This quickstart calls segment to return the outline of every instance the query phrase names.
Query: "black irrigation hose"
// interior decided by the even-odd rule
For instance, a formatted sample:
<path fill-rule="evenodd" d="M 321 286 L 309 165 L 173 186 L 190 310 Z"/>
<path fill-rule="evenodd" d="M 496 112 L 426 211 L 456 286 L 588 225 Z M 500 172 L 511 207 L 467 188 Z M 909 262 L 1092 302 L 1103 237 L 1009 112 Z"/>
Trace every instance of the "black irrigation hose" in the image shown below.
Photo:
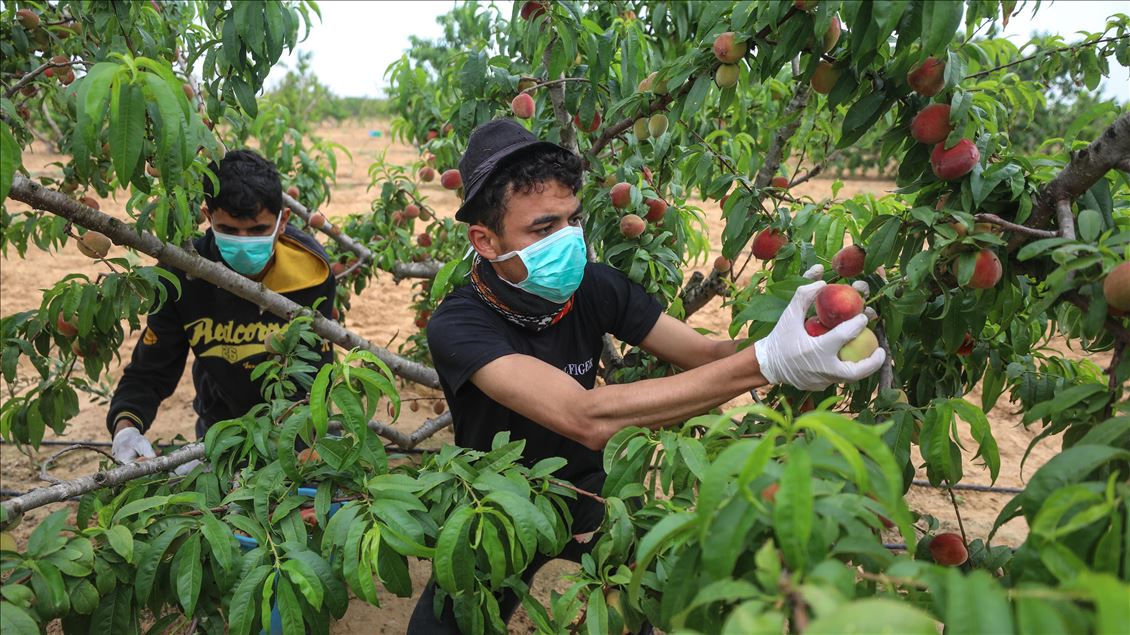
<path fill-rule="evenodd" d="M 40 446 L 60 446 L 81 445 L 95 447 L 112 447 L 112 442 L 79 440 L 74 441 L 56 440 L 44 440 L 40 442 Z M 421 454 L 430 450 L 419 448 L 401 449 L 392 444 L 387 444 L 384 449 L 388 452 L 400 454 Z M 184 444 L 153 444 L 153 448 L 166 449 L 173 449 L 183 447 Z M 9 441 L 0 438 L 0 445 L 17 445 Z"/>
<path fill-rule="evenodd" d="M 1022 488 L 1000 487 L 972 484 L 956 484 L 949 486 L 934 485 L 925 480 L 916 479 L 911 482 L 913 486 L 928 487 L 938 489 L 944 489 L 963 490 L 1004 494 L 1018 494 L 1024 491 Z"/>

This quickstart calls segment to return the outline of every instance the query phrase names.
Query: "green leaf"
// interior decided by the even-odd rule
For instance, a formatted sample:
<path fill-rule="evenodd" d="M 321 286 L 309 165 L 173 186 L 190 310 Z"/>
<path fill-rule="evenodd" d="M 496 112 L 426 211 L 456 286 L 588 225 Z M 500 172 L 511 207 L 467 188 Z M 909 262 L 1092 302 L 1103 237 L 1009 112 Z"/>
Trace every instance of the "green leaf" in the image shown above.
<path fill-rule="evenodd" d="M 608 632 L 608 610 L 602 586 L 598 585 L 590 589 L 588 607 L 585 623 L 588 635 L 606 635 Z"/>
<path fill-rule="evenodd" d="M 188 528 L 187 523 L 179 523 L 169 527 L 150 541 L 146 550 L 140 555 L 135 580 L 135 591 L 138 602 L 143 604 L 148 601 L 159 568 L 163 562 L 164 556 L 172 543 Z"/>
<path fill-rule="evenodd" d="M 136 85 L 124 81 L 120 78 L 115 84 L 111 100 L 109 140 L 112 160 L 119 181 L 125 183 L 131 179 L 137 167 L 145 140 L 145 101 L 143 91 Z"/>
<path fill-rule="evenodd" d="M 106 534 L 107 540 L 113 550 L 117 553 L 127 562 L 132 562 L 133 557 L 134 545 L 132 533 L 127 527 L 120 525 L 116 525 L 109 528 Z"/>
<path fill-rule="evenodd" d="M 15 635 L 39 635 L 41 629 L 32 614 L 23 608 L 5 601 L 0 601 L 0 632 Z"/>
<path fill-rule="evenodd" d="M 824 614 L 810 624 L 805 631 L 806 635 L 840 635 L 844 633 L 897 633 L 901 635 L 937 635 L 938 628 L 934 619 L 928 614 L 911 606 L 908 602 L 877 598 L 871 598 L 843 604 Z"/>
<path fill-rule="evenodd" d="M 277 579 L 276 602 L 282 625 L 283 635 L 302 635 L 305 631 L 304 622 L 298 598 L 289 579 L 283 575 Z"/>
<path fill-rule="evenodd" d="M 964 3 L 957 0 L 934 0 L 922 4 L 923 18 L 922 32 L 927 35 L 923 48 L 923 54 L 941 57 L 942 52 L 946 49 L 960 26 L 964 7 Z"/>
<path fill-rule="evenodd" d="M 69 513 L 69 509 L 61 509 L 52 513 L 39 524 L 28 539 L 27 548 L 28 555 L 37 558 L 43 558 L 60 549 L 67 543 L 67 538 L 62 534 L 63 528 L 66 524 Z"/>
<path fill-rule="evenodd" d="M 469 589 L 473 582 L 471 564 L 456 557 L 461 547 L 467 547 L 466 535 L 469 526 L 476 514 L 475 508 L 468 506 L 462 506 L 446 520 L 437 538 L 435 550 L 436 555 L 433 564 L 437 581 L 440 587 L 449 593 L 456 594 Z"/>
<path fill-rule="evenodd" d="M 945 579 L 945 630 L 947 634 L 960 635 L 978 635 L 986 633 L 1012 633 L 1014 629 L 1009 603 L 1004 588 L 988 573 L 982 570 L 975 570 L 966 575 L 960 569 L 950 568 Z"/>
<path fill-rule="evenodd" d="M 1104 222 L 1100 212 L 1092 209 L 1084 209 L 1078 214 L 1077 223 L 1080 239 L 1090 242 L 1093 242 L 1097 240 L 1102 231 Z"/>
<path fill-rule="evenodd" d="M 0 123 L 0 202 L 6 201 L 15 173 L 22 165 L 22 149 L 13 136 L 6 123 Z"/>
<path fill-rule="evenodd" d="M 204 537 L 209 544 L 213 556 L 222 569 L 230 571 L 234 559 L 233 550 L 235 539 L 230 528 L 214 516 L 211 511 L 205 510 L 201 520 L 200 529 Z"/>
<path fill-rule="evenodd" d="M 638 605 L 640 596 L 640 587 L 644 576 L 651 562 L 662 548 L 669 542 L 685 531 L 693 528 L 698 516 L 693 512 L 678 512 L 665 517 L 647 532 L 640 541 L 637 548 L 637 565 L 632 577 L 629 588 L 629 595 L 633 602 Z"/>
<path fill-rule="evenodd" d="M 308 396 L 311 421 L 316 431 L 316 435 L 319 439 L 326 434 L 328 427 L 328 412 L 326 404 L 326 393 L 330 379 L 330 375 L 334 367 L 331 363 L 321 367 L 312 385 Z"/>
<path fill-rule="evenodd" d="M 773 529 L 786 561 L 791 568 L 802 570 L 807 559 L 807 545 L 812 532 L 814 504 L 812 464 L 807 448 L 802 445 L 793 445 L 788 448 L 785 466 L 779 481 L 780 487 L 776 495 L 776 504 L 773 509 Z"/>
<path fill-rule="evenodd" d="M 269 565 L 259 565 L 246 574 L 236 585 L 229 604 L 228 621 L 229 632 L 233 635 L 249 635 L 255 616 L 255 612 L 259 605 L 257 598 L 260 590 L 260 586 L 273 568 Z"/>
<path fill-rule="evenodd" d="M 177 597 L 184 610 L 186 616 L 191 617 L 194 613 L 199 596 L 203 577 L 201 551 L 201 540 L 199 534 L 194 534 L 178 550 L 173 562 L 173 569 L 176 573 L 175 586 Z"/>
<path fill-rule="evenodd" d="M 253 119 L 258 115 L 257 104 L 254 90 L 241 76 L 234 75 L 227 79 L 241 107 L 247 115 Z"/>

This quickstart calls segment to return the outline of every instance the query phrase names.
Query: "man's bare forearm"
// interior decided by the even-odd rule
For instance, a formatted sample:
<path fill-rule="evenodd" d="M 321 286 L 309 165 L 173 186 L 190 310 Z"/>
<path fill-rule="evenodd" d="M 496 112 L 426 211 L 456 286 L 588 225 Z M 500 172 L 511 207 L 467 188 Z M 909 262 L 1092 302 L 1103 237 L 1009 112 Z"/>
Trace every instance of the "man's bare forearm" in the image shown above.
<path fill-rule="evenodd" d="M 635 426 L 658 428 L 680 422 L 709 410 L 753 389 L 767 383 L 762 375 L 752 346 L 736 353 L 736 342 L 727 342 L 733 347 L 730 353 L 718 360 L 669 377 L 641 381 L 629 384 L 603 386 L 586 392 L 585 399 L 577 415 L 583 420 L 580 424 L 591 429 L 593 434 L 592 445 L 602 447 L 612 435 L 624 427 Z M 720 346 L 719 353 L 725 352 L 725 348 Z"/>

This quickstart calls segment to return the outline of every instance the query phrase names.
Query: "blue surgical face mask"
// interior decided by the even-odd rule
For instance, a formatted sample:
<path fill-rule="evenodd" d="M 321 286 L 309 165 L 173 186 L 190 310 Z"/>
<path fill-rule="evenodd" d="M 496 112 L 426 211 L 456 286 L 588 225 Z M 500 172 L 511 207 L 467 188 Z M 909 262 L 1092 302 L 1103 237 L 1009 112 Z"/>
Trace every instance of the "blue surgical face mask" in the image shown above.
<path fill-rule="evenodd" d="M 528 274 L 525 280 L 516 283 L 505 281 L 513 286 L 552 302 L 562 304 L 572 296 L 582 281 L 586 262 L 586 249 L 582 228 L 574 226 L 567 226 L 521 250 L 509 252 L 490 261 L 495 263 L 518 257 L 526 267 Z"/>
<path fill-rule="evenodd" d="M 273 253 L 276 235 L 278 231 L 282 216 L 281 211 L 278 216 L 274 230 L 267 236 L 238 236 L 221 233 L 213 227 L 213 231 L 217 246 L 224 261 L 235 271 L 245 276 L 253 276 L 260 273 L 267 265 Z"/>

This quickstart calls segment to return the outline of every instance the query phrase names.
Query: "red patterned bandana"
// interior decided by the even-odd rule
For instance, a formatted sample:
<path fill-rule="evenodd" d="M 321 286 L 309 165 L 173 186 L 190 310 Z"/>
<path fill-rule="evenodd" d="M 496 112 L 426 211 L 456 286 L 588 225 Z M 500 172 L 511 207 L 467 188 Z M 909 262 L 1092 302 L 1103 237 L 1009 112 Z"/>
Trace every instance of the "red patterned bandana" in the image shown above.
<path fill-rule="evenodd" d="M 572 296 L 563 304 L 554 303 L 512 286 L 500 278 L 491 264 L 476 255 L 471 270 L 472 285 L 480 299 L 508 321 L 518 326 L 532 331 L 539 332 L 557 323 L 572 310 L 575 301 Z"/>

